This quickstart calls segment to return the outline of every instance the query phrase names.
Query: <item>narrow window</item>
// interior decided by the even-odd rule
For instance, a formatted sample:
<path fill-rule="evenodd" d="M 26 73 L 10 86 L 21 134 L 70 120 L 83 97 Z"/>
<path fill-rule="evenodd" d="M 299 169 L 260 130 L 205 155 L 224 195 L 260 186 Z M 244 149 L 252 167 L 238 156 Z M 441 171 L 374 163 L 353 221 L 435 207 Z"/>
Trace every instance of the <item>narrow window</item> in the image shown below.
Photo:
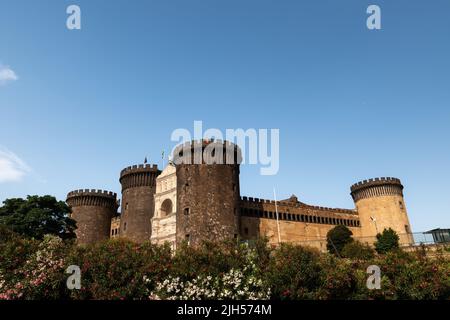
<path fill-rule="evenodd" d="M 184 214 L 187 215 L 189 215 L 190 211 L 190 209 L 189 208 L 185 208 L 184 210 Z"/>

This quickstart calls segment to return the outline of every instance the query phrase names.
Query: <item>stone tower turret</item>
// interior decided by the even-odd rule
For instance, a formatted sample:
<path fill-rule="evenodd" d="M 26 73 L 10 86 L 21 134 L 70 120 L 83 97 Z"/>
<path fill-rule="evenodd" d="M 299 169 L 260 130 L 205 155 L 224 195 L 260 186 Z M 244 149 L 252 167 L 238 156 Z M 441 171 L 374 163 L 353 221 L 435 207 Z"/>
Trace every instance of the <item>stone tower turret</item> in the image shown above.
<path fill-rule="evenodd" d="M 137 242 L 149 241 L 151 236 L 151 222 L 154 212 L 154 198 L 156 182 L 156 177 L 162 172 L 158 170 L 157 165 L 135 165 L 122 170 L 120 176 L 120 182 L 122 186 L 122 203 L 120 225 L 120 237 L 124 237 Z"/>
<path fill-rule="evenodd" d="M 362 234 L 369 237 L 375 237 L 376 233 L 381 233 L 384 229 L 391 228 L 400 236 L 400 244 L 409 244 L 413 243 L 410 224 L 409 221 L 403 196 L 403 186 L 398 178 L 385 177 L 361 181 L 355 184 L 351 188 L 351 194 L 356 205 L 360 220 Z M 374 242 L 374 238 L 368 242 Z"/>
<path fill-rule="evenodd" d="M 109 238 L 111 219 L 117 212 L 118 205 L 116 200 L 117 196 L 116 193 L 105 191 L 84 189 L 86 190 L 76 190 L 68 193 L 66 202 L 72 210 L 71 217 L 76 221 L 77 225 L 76 234 L 78 243 L 82 244 L 91 243 L 107 239 Z"/>
<path fill-rule="evenodd" d="M 177 187 L 177 220 L 176 233 L 177 243 L 187 241 L 191 244 L 197 244 L 204 240 L 213 240 L 232 239 L 238 236 L 240 219 L 238 207 L 240 198 L 239 175 L 241 156 L 240 149 L 235 145 L 229 142 L 200 140 L 186 143 L 175 148 L 173 155 L 173 161 L 176 165 Z"/>

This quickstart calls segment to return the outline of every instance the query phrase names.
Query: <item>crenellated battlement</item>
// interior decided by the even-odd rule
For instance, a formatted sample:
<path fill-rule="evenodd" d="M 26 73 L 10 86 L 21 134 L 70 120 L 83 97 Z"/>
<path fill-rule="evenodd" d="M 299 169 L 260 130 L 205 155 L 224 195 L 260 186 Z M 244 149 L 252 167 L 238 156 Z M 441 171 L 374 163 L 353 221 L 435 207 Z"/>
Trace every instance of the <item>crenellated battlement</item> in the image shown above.
<path fill-rule="evenodd" d="M 275 201 L 242 196 L 240 206 L 241 216 L 256 218 L 272 219 L 276 219 L 295 222 L 334 225 L 342 224 L 351 227 L 360 227 L 360 222 L 356 210 L 343 209 L 315 206 L 311 206 L 298 201 L 295 196 L 285 200 L 276 201 L 277 206 L 275 206 Z"/>
<path fill-rule="evenodd" d="M 119 180 L 122 186 L 122 191 L 123 191 L 129 188 L 140 187 L 155 187 L 156 183 L 156 178 L 160 175 L 161 171 L 159 170 L 157 165 L 141 164 L 137 165 L 130 166 L 122 170 L 120 176 Z"/>
<path fill-rule="evenodd" d="M 80 190 L 75 190 L 68 193 L 66 201 L 70 207 L 81 206 L 96 206 L 111 207 L 117 209 L 118 205 L 117 198 L 117 194 L 113 192 L 104 190 L 96 189 L 78 189 Z"/>
<path fill-rule="evenodd" d="M 159 172 L 158 167 L 156 164 L 151 164 L 153 165 L 147 164 L 138 164 L 140 165 L 135 165 L 127 167 L 122 170 L 121 171 L 120 176 L 121 178 L 125 175 L 136 173 L 147 172 Z"/>
<path fill-rule="evenodd" d="M 340 213 L 351 214 L 353 215 L 357 214 L 355 210 L 349 209 L 333 208 L 329 207 L 315 206 L 309 205 L 299 201 L 295 202 L 291 202 L 288 198 L 287 200 L 281 200 L 276 202 L 278 206 L 282 206 L 296 208 L 301 208 L 321 211 L 325 211 L 335 213 Z M 276 205 L 274 200 L 263 199 L 243 196 L 240 201 L 251 204 L 271 204 Z"/>
<path fill-rule="evenodd" d="M 361 181 L 352 185 L 351 187 L 351 191 L 355 191 L 361 188 L 366 187 L 377 185 L 388 184 L 396 184 L 401 186 L 401 182 L 400 179 L 392 177 L 383 177 L 379 178 L 374 178 Z"/>
<path fill-rule="evenodd" d="M 117 196 L 117 194 L 113 192 L 99 189 L 78 189 L 80 190 L 75 190 L 68 193 L 67 198 L 71 197 L 87 195 L 97 196 L 114 198 L 114 200 Z"/>
<path fill-rule="evenodd" d="M 212 164 L 216 163 L 221 164 L 240 164 L 242 161 L 242 153 L 240 147 L 229 141 L 217 139 L 218 140 L 209 140 L 203 139 L 201 140 L 192 140 L 176 146 L 173 152 L 173 160 L 174 164 Z M 219 160 L 215 152 L 220 149 L 222 153 L 222 156 Z"/>
<path fill-rule="evenodd" d="M 389 196 L 394 195 L 403 196 L 403 186 L 401 183 L 400 179 L 392 177 L 383 177 L 379 178 L 375 178 L 361 181 L 351 186 L 351 192 L 352 198 L 356 201 L 367 198 L 383 196 Z"/>

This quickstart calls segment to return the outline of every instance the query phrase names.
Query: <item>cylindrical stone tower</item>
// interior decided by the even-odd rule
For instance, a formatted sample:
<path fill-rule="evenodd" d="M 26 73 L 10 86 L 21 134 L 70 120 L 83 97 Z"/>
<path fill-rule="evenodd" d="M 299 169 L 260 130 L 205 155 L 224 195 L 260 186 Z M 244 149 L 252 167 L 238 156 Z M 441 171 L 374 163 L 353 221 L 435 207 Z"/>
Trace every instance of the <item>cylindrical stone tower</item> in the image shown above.
<path fill-rule="evenodd" d="M 216 241 L 236 238 L 239 234 L 239 212 L 238 207 L 240 198 L 239 173 L 241 158 L 240 148 L 230 142 L 201 140 L 186 143 L 175 148 L 173 155 L 173 161 L 176 166 L 177 186 L 177 220 L 176 233 L 177 243 L 185 241 L 194 246 L 204 240 Z"/>
<path fill-rule="evenodd" d="M 150 240 L 151 234 L 151 219 L 154 213 L 154 198 L 156 183 L 156 177 L 162 172 L 158 170 L 157 165 L 135 165 L 122 170 L 120 176 L 120 182 L 122 186 L 122 193 L 120 231 L 120 236 L 139 243 Z"/>
<path fill-rule="evenodd" d="M 117 197 L 116 193 L 105 191 L 84 189 L 86 190 L 76 190 L 68 193 L 66 202 L 72 210 L 71 218 L 75 220 L 77 224 L 76 234 L 78 243 L 83 244 L 91 243 L 107 239 L 109 238 L 111 222 L 111 218 L 116 215 L 118 206 L 116 197 Z"/>
<path fill-rule="evenodd" d="M 368 238 L 367 242 L 373 242 L 377 233 L 381 233 L 385 229 L 392 228 L 400 236 L 400 244 L 405 245 L 412 244 L 413 242 L 411 227 L 409 221 L 403 196 L 403 186 L 398 178 L 385 177 L 361 181 L 355 184 L 351 188 L 351 194 L 356 205 L 360 220 L 362 236 L 373 237 L 372 239 Z"/>

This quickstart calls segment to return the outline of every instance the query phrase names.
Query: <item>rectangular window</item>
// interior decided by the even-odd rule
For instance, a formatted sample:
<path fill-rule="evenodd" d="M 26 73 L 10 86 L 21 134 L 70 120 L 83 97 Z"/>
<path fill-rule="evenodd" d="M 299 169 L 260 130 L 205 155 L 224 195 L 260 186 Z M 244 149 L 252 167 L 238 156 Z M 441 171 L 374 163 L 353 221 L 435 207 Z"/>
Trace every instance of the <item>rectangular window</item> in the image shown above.
<path fill-rule="evenodd" d="M 190 211 L 190 209 L 189 208 L 185 208 L 184 210 L 184 214 L 187 215 L 189 215 Z"/>

